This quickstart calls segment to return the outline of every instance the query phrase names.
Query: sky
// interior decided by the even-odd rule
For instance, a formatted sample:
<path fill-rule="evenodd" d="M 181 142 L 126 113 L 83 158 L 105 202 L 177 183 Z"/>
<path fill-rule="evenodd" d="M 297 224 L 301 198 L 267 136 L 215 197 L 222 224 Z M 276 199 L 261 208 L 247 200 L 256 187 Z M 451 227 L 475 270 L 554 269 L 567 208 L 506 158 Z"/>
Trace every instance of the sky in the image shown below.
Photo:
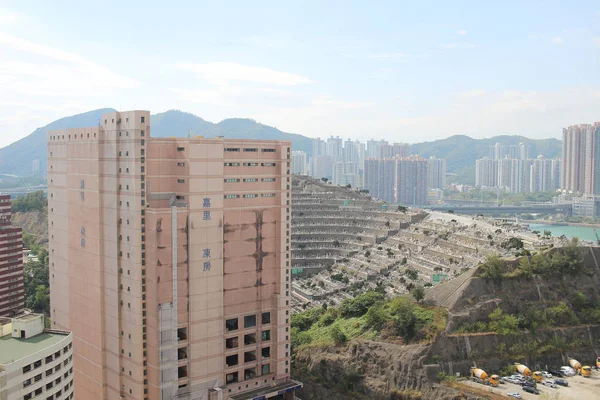
<path fill-rule="evenodd" d="M 251 118 L 284 131 L 325 138 L 332 134 L 363 141 L 372 138 L 411 143 L 434 140 L 460 133 L 479 138 L 503 134 L 518 134 L 533 138 L 560 137 L 563 126 L 600 121 L 600 4 L 597 0 L 413 1 L 180 1 L 48 1 L 0 0 L 0 148 L 57 119 L 107 106 L 120 110 L 145 109 L 155 113 L 177 108 L 214 122 L 233 117 Z"/>

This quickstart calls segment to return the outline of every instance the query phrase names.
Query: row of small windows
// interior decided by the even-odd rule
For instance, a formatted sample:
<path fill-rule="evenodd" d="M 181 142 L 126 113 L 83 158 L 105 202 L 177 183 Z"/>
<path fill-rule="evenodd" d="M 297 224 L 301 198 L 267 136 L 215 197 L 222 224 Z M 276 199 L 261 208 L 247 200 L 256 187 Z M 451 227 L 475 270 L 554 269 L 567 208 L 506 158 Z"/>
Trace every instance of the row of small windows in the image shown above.
<path fill-rule="evenodd" d="M 241 179 L 237 178 L 227 178 L 223 180 L 226 183 L 239 183 Z M 258 182 L 258 178 L 245 178 L 244 177 L 243 182 Z M 275 182 L 277 178 L 261 178 L 262 183 L 263 182 Z"/>
<path fill-rule="evenodd" d="M 65 135 L 59 136 L 54 135 L 50 137 L 50 140 L 56 140 L 65 139 Z M 67 139 L 71 140 L 71 136 L 73 136 L 73 139 L 77 139 L 78 137 L 77 134 L 67 134 Z M 92 137 L 91 134 L 87 132 L 86 136 L 89 140 L 90 137 L 96 138 L 97 134 L 98 133 L 94 132 Z M 141 137 L 145 137 L 145 131 L 141 129 L 140 134 Z M 84 138 L 84 134 L 80 134 L 78 138 L 82 139 Z M 129 133 L 127 130 L 125 133 L 125 137 L 129 137 Z M 119 132 L 119 137 L 123 137 L 123 132 Z"/>
<path fill-rule="evenodd" d="M 224 195 L 225 200 L 226 199 L 235 199 L 240 198 L 240 195 L 236 194 L 228 194 Z M 259 194 L 245 194 L 244 193 L 243 198 L 257 198 Z M 274 193 L 263 193 L 262 192 L 261 197 L 274 197 L 277 195 Z"/>
<path fill-rule="evenodd" d="M 224 151 L 227 152 L 240 152 L 240 148 L 225 148 Z M 246 152 L 258 152 L 258 148 L 244 148 L 243 151 Z M 269 148 L 264 148 L 263 147 L 262 152 L 275 152 L 276 150 L 277 149 Z"/>
<path fill-rule="evenodd" d="M 245 162 L 244 161 L 243 166 L 252 167 L 260 165 L 256 162 Z M 224 166 L 240 166 L 240 162 L 226 162 L 225 161 Z M 260 163 L 261 166 L 266 167 L 272 167 L 276 166 L 276 163 Z"/>

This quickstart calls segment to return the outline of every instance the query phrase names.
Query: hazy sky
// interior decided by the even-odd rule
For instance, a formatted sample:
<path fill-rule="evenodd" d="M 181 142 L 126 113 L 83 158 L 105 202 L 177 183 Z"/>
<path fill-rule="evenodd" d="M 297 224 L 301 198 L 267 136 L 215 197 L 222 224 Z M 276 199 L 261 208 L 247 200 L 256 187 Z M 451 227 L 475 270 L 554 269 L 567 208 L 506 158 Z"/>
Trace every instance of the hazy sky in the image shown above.
<path fill-rule="evenodd" d="M 175 108 L 190 112 L 214 122 L 230 117 L 249 117 L 289 132 L 324 137 L 333 134 L 359 139 L 376 138 L 412 142 L 435 139 L 461 133 L 483 138 L 499 134 L 521 134 L 532 137 L 559 137 L 562 126 L 600 120 L 600 1 L 580 1 L 480 1 L 238 1 L 50 1 L 0 0 L 0 148 L 59 118 L 97 108 L 148 109 L 155 113 Z"/>

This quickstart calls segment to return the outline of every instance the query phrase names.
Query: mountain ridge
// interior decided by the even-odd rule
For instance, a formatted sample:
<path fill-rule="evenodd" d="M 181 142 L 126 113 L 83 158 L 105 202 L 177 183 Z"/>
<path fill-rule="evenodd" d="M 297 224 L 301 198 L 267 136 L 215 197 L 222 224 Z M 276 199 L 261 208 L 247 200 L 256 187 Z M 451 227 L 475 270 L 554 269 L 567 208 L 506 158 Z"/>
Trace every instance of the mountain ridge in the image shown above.
<path fill-rule="evenodd" d="M 223 136 L 227 138 L 242 138 L 276 140 L 291 140 L 294 149 L 312 153 L 312 139 L 300 134 L 284 132 L 274 127 L 246 118 L 230 118 L 214 123 L 188 112 L 173 109 L 151 115 L 151 137 L 181 137 L 201 135 L 207 137 Z M 448 172 L 455 174 L 464 183 L 474 183 L 475 160 L 489 154 L 489 147 L 498 142 L 504 145 L 523 143 L 532 145 L 531 154 L 533 158 L 542 153 L 547 158 L 559 157 L 561 153 L 561 141 L 557 139 L 530 139 L 524 136 L 502 135 L 484 139 L 475 139 L 463 134 L 458 134 L 447 138 L 426 142 L 411 144 L 412 153 L 425 157 L 434 156 L 447 159 Z M 56 130 L 97 125 L 102 113 L 116 111 L 111 108 L 104 108 L 59 119 L 45 126 L 38 128 L 28 136 L 0 149 L 0 174 L 12 174 L 26 176 L 32 174 L 31 162 L 36 159 L 40 160 L 40 169 L 44 173 L 47 169 L 46 133 L 50 130 Z"/>

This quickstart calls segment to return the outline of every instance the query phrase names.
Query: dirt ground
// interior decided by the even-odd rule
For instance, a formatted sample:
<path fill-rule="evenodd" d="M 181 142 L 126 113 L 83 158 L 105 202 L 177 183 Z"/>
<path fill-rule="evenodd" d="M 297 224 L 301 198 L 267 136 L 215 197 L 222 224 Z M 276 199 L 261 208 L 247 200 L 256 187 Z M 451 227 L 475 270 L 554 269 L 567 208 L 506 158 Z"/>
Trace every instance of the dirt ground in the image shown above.
<path fill-rule="evenodd" d="M 531 394 L 523 391 L 519 385 L 510 383 L 502 384 L 495 388 L 489 387 L 469 381 L 463 382 L 470 386 L 474 386 L 480 388 L 485 388 L 491 392 L 508 397 L 507 393 L 514 392 L 521 394 L 522 398 L 528 400 L 540 399 L 549 400 L 589 400 L 600 399 L 600 373 L 596 372 L 589 378 L 585 378 L 578 376 L 563 378 L 569 382 L 569 387 L 558 386 L 556 389 L 538 384 L 538 388 L 540 395 Z"/>

